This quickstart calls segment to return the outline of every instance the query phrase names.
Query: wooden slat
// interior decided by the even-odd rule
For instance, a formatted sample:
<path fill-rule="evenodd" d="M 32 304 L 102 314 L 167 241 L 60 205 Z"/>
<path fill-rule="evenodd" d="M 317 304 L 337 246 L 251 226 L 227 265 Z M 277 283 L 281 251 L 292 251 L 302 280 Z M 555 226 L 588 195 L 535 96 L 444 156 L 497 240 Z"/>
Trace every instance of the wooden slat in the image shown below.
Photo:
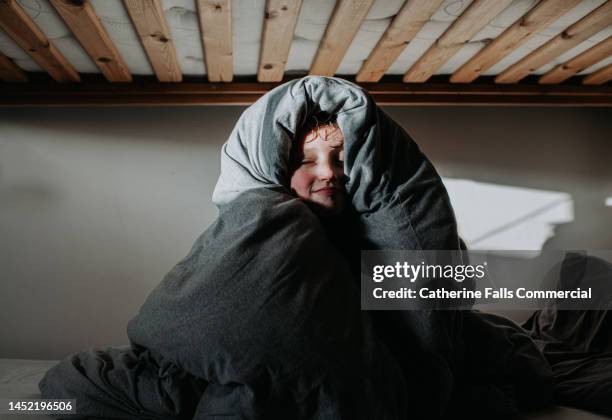
<path fill-rule="evenodd" d="M 119 53 L 88 0 L 49 0 L 85 50 L 109 82 L 130 82 L 132 77 L 128 67 L 124 62 Z"/>
<path fill-rule="evenodd" d="M 284 71 L 292 42 L 297 21 L 302 2 L 302 0 L 267 0 L 266 5 L 265 16 L 257 79 L 261 82 L 277 82 L 283 79 Z"/>
<path fill-rule="evenodd" d="M 436 11 L 444 0 L 407 0 L 364 63 L 356 76 L 357 82 L 376 82 L 380 80 L 388 69 L 402 52 L 419 31 Z"/>
<path fill-rule="evenodd" d="M 33 21 L 29 16 L 19 5 L 16 0 L 2 0 L 0 3 L 0 27 L 46 71 L 55 80 L 59 82 L 78 82 L 80 79 L 78 73 L 68 61 L 55 47 Z"/>
<path fill-rule="evenodd" d="M 178 62 L 174 45 L 172 40 L 170 31 L 167 25 L 163 10 L 161 6 L 160 0 L 124 0 L 124 5 L 132 21 L 158 80 L 161 82 L 180 82 L 182 79 L 182 73 Z"/>
<path fill-rule="evenodd" d="M 564 63 L 557 66 L 539 78 L 539 83 L 546 84 L 555 84 L 560 83 L 581 71 L 603 60 L 612 55 L 612 35 L 610 37 Z"/>
<path fill-rule="evenodd" d="M 612 80 L 612 63 L 588 75 L 583 79 L 582 83 L 586 85 L 597 85 L 605 83 Z"/>
<path fill-rule="evenodd" d="M 606 2 L 550 40 L 517 62 L 510 66 L 495 78 L 496 83 L 515 83 L 549 62 L 571 48 L 612 24 L 612 1 L 606 1 Z"/>
<path fill-rule="evenodd" d="M 232 27 L 231 0 L 197 0 L 197 7 L 200 23 L 207 75 L 209 82 L 231 82 L 233 78 L 233 60 Z"/>
<path fill-rule="evenodd" d="M 539 31 L 547 27 L 553 22 L 578 4 L 582 0 L 543 0 L 510 26 L 501 34 L 453 73 L 449 80 L 454 83 L 470 83 L 529 39 Z"/>
<path fill-rule="evenodd" d="M 17 66 L 10 58 L 1 53 L 0 54 L 0 80 L 11 82 L 26 82 L 28 79 L 25 73 L 22 69 Z"/>
<path fill-rule="evenodd" d="M 333 76 L 336 72 L 344 56 L 369 10 L 374 0 L 337 0 L 334 10 L 311 66 L 309 74 L 312 75 Z"/>
<path fill-rule="evenodd" d="M 404 82 L 425 82 L 445 63 L 461 49 L 461 47 L 475 35 L 504 9 L 509 5 L 512 0 L 474 0 L 468 7 L 434 43 L 411 67 L 404 75 Z"/>
<path fill-rule="evenodd" d="M 214 105 L 249 105 L 279 83 L 247 83 L 243 82 L 225 83 L 154 83 L 140 82 L 127 84 L 90 83 L 75 85 L 66 85 L 33 83 L 5 84 L 0 92 L 0 106 L 15 106 L 46 105 L 60 106 L 79 105 L 103 105 L 107 106 L 120 105 L 187 105 L 191 106 Z M 425 106 L 476 106 L 480 105 L 505 106 L 612 106 L 612 86 L 541 85 L 535 84 L 498 85 L 485 80 L 477 84 L 456 84 L 432 82 L 424 84 L 409 84 L 392 82 L 359 84 L 368 91 L 379 105 Z"/>

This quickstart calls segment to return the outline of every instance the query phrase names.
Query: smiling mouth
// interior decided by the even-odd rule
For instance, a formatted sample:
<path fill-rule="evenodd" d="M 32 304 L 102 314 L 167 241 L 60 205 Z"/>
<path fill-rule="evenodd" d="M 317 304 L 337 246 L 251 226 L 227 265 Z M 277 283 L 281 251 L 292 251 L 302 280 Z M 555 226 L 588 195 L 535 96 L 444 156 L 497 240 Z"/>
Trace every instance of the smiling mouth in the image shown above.
<path fill-rule="evenodd" d="M 328 196 L 336 194 L 338 190 L 336 189 L 338 188 L 330 187 L 326 187 L 321 189 L 313 191 L 313 193 L 317 194 L 326 195 Z"/>

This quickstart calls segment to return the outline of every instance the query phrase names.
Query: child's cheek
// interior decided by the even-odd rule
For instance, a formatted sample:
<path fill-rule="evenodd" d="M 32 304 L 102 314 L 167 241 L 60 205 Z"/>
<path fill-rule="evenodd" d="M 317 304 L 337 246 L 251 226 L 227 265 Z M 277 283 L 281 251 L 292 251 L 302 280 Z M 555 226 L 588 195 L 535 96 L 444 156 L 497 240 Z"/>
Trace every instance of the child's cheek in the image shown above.
<path fill-rule="evenodd" d="M 310 193 L 311 186 L 313 181 L 313 177 L 307 172 L 303 174 L 303 177 L 301 181 L 303 183 L 301 184 L 304 195 L 309 195 Z"/>
<path fill-rule="evenodd" d="M 312 182 L 312 176 L 306 171 L 302 170 L 298 170 L 294 175 L 292 179 L 291 186 L 300 196 L 305 197 L 309 195 L 310 186 Z"/>

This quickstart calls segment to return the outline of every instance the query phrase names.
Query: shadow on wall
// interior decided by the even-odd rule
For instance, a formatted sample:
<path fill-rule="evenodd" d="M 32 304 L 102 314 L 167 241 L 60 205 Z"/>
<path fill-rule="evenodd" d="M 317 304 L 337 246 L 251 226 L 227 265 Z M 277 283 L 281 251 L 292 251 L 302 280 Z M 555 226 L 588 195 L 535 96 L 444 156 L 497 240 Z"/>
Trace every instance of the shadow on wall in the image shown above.
<path fill-rule="evenodd" d="M 435 163 L 454 168 L 452 174 L 444 173 L 449 176 L 469 178 L 459 173 L 462 168 L 466 171 L 481 169 L 478 179 L 512 186 L 512 180 L 500 178 L 502 174 L 509 172 L 519 175 L 523 173 L 528 183 L 516 185 L 539 187 L 548 179 L 565 179 L 572 177 L 612 182 L 612 166 L 609 159 L 612 154 L 612 121 L 609 108 L 543 108 L 539 107 L 509 108 L 462 107 L 410 108 L 386 107 L 385 111 L 406 129 Z"/>
<path fill-rule="evenodd" d="M 543 249 L 612 249 L 612 208 L 604 205 L 612 190 L 612 140 L 612 122 L 608 108 L 502 108 L 466 107 L 410 108 L 388 107 L 384 110 L 408 131 L 445 177 L 471 180 L 504 186 L 563 192 L 570 195 L 574 208 L 574 221 L 562 223 L 554 228 L 555 235 L 546 241 Z M 507 212 L 510 217 L 514 206 L 500 210 L 491 202 L 486 210 Z"/>

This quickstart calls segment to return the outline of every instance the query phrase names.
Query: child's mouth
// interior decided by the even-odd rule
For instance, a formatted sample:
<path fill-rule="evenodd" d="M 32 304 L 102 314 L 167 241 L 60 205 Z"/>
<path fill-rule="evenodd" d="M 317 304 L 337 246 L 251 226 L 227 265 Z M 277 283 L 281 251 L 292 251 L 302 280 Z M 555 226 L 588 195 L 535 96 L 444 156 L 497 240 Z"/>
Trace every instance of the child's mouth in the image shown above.
<path fill-rule="evenodd" d="M 329 196 L 334 195 L 337 191 L 337 189 L 333 187 L 326 187 L 312 192 L 315 194 L 319 194 Z"/>

